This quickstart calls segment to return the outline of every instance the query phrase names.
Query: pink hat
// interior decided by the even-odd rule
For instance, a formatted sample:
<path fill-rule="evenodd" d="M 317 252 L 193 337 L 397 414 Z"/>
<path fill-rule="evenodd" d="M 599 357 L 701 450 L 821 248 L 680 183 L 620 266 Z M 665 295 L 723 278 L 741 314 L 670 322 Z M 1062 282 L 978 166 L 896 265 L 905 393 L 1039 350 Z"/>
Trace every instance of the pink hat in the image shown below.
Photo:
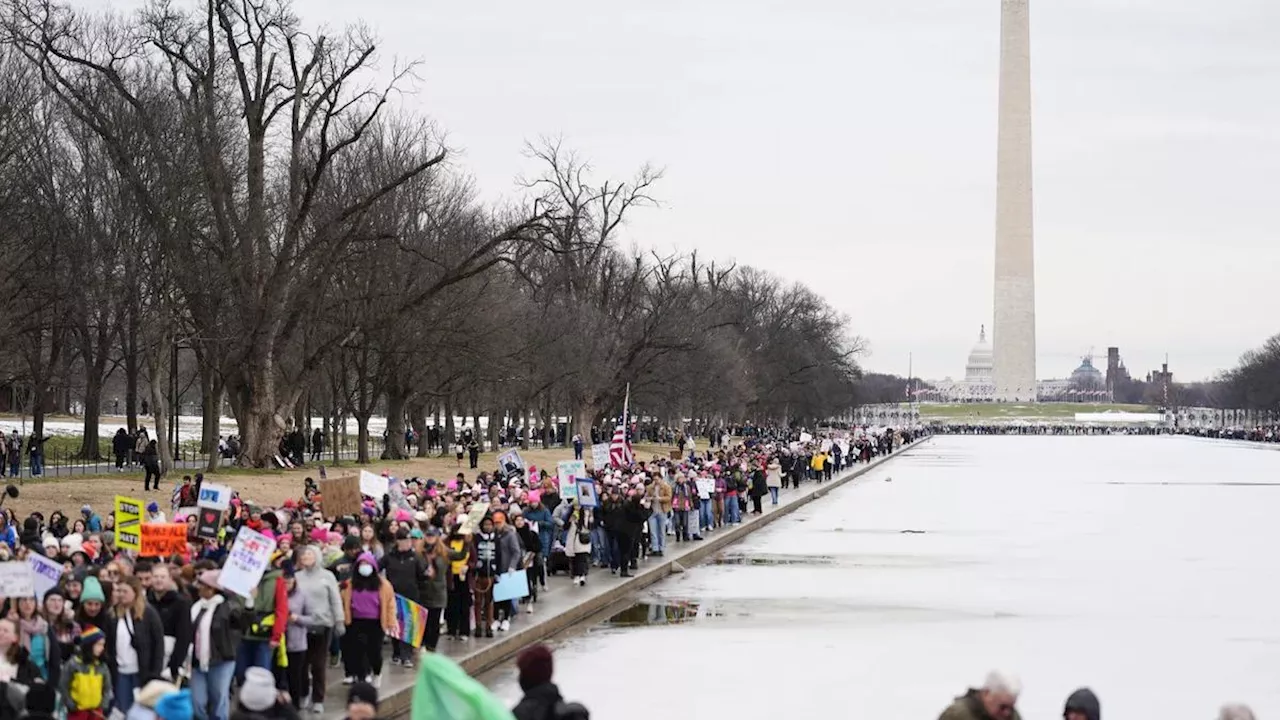
<path fill-rule="evenodd" d="M 456 480 L 451 480 L 446 483 L 446 489 L 450 491 L 456 491 L 458 488 L 458 484 Z"/>
<path fill-rule="evenodd" d="M 328 534 L 327 530 L 320 528 L 314 528 L 310 534 L 311 540 L 318 542 L 325 542 L 327 538 Z"/>
<path fill-rule="evenodd" d="M 435 498 L 438 496 L 438 492 L 433 488 L 427 491 L 427 496 L 430 498 Z"/>
<path fill-rule="evenodd" d="M 325 534 L 325 541 L 328 543 L 336 543 L 342 541 L 343 537 L 340 533 L 330 531 Z"/>
<path fill-rule="evenodd" d="M 540 502 L 541 492 L 536 490 L 532 490 L 527 493 L 527 499 L 530 504 L 536 504 Z"/>
<path fill-rule="evenodd" d="M 399 522 L 405 522 L 413 520 L 413 515 L 409 511 L 402 509 L 398 509 L 395 514 L 395 520 Z"/>

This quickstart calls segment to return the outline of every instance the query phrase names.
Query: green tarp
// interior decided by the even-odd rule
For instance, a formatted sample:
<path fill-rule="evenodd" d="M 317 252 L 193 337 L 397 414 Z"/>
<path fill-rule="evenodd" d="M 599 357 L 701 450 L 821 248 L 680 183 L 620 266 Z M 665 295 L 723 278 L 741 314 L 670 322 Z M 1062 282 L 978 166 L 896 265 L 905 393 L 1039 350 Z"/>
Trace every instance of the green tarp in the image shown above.
<path fill-rule="evenodd" d="M 421 653 L 417 682 L 413 693 L 411 715 L 411 720 L 514 720 L 512 713 L 482 685 L 471 677 L 449 658 L 433 653 Z"/>

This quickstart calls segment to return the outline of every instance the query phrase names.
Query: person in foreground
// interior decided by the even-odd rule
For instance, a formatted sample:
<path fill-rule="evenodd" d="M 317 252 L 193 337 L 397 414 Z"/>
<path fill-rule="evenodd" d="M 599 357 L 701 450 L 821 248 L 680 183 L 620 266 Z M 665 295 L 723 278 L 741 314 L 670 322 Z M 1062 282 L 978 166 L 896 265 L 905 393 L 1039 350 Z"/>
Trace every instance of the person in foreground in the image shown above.
<path fill-rule="evenodd" d="M 964 695 L 957 698 L 941 715 L 939 720 L 1021 720 L 1015 705 L 1021 690 L 1021 683 L 1014 675 L 993 671 L 987 675 L 984 685 L 979 689 L 971 689 Z"/>
<path fill-rule="evenodd" d="M 1088 688 L 1081 688 L 1071 693 L 1065 704 L 1063 715 L 1065 720 L 1101 720 L 1100 702 L 1095 693 Z"/>
<path fill-rule="evenodd" d="M 1218 720 L 1255 720 L 1255 715 L 1248 706 L 1240 704 L 1229 704 L 1223 706 L 1220 710 Z"/>
<path fill-rule="evenodd" d="M 346 720 L 376 720 L 378 708 L 378 691 L 371 684 L 363 682 L 356 682 L 349 688 L 348 695 Z"/>
<path fill-rule="evenodd" d="M 518 655 L 516 663 L 519 671 L 519 684 L 525 695 L 512 711 L 517 720 L 589 720 L 589 712 L 579 703 L 565 703 L 558 688 L 552 681 L 554 666 L 552 652 L 546 645 L 536 644 L 525 649 Z"/>

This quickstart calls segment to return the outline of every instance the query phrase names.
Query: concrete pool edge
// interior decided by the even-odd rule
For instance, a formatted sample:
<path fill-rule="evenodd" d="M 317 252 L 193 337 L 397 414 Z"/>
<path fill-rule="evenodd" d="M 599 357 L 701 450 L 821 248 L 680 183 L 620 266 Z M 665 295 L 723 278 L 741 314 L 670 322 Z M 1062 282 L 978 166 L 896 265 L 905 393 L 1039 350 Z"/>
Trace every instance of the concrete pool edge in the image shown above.
<path fill-rule="evenodd" d="M 697 544 L 677 557 L 651 558 L 634 576 L 599 594 L 589 597 L 553 615 L 539 616 L 534 624 L 518 627 L 496 641 L 454 660 L 472 677 L 478 677 L 512 658 L 528 645 L 544 641 L 572 629 L 578 623 L 591 618 L 620 603 L 628 596 L 673 575 L 673 566 L 691 567 L 703 562 L 728 546 L 742 540 L 749 534 L 842 487 L 889 462 L 933 440 L 930 436 L 905 446 L 887 457 L 879 458 L 868 464 L 858 466 L 819 486 L 810 482 L 809 488 L 789 501 L 728 531 Z M 411 706 L 413 685 L 389 693 L 380 699 L 379 716 L 390 719 L 407 716 Z"/>

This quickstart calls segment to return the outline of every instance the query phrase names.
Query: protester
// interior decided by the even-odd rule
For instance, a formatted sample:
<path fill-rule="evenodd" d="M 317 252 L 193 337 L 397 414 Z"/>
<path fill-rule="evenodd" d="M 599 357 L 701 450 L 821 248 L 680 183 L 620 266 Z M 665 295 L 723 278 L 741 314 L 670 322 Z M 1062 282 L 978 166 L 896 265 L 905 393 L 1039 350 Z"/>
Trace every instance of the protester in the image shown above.
<path fill-rule="evenodd" d="M 137 578 L 125 577 L 114 583 L 113 594 L 114 602 L 110 616 L 114 620 L 107 625 L 114 631 L 114 652 L 108 654 L 107 659 L 115 682 L 114 691 L 116 706 L 126 714 L 133 703 L 135 691 L 152 680 L 160 678 L 164 670 L 164 629 L 159 614 L 154 607 L 148 604 Z"/>
<path fill-rule="evenodd" d="M 321 565 L 318 549 L 313 545 L 305 545 L 296 552 L 297 562 L 295 581 L 299 591 L 308 597 L 308 605 L 314 621 L 307 629 L 306 642 L 305 669 L 301 676 L 301 691 L 305 697 L 300 699 L 300 707 L 311 710 L 317 714 L 323 714 L 326 694 L 327 670 L 325 659 L 333 635 L 340 637 L 345 631 L 345 625 L 339 621 L 343 616 L 343 601 L 335 573 L 329 571 Z"/>
<path fill-rule="evenodd" d="M 1089 688 L 1082 688 L 1073 692 L 1068 698 L 1064 707 L 1064 720 L 1101 720 L 1100 703 L 1096 695 Z"/>
<path fill-rule="evenodd" d="M 228 720 L 230 708 L 230 688 L 234 675 L 237 651 L 240 645 L 244 611 L 240 603 L 222 594 L 219 584 L 220 572 L 214 568 L 199 573 L 197 584 L 198 599 L 191 607 L 193 634 L 191 657 L 191 696 L 196 720 Z"/>
<path fill-rule="evenodd" d="M 395 615 L 395 594 L 389 582 L 377 574 L 378 562 L 371 553 L 364 552 L 357 559 L 355 573 L 342 592 L 346 630 L 342 652 L 342 657 L 346 672 L 344 683 L 349 685 L 358 680 L 369 682 L 379 688 L 382 680 L 382 645 L 385 634 L 395 635 L 398 627 Z"/>
<path fill-rule="evenodd" d="M 350 687 L 348 693 L 346 720 L 376 720 L 379 702 L 377 689 L 368 683 L 358 682 Z"/>
<path fill-rule="evenodd" d="M 941 715 L 939 720 L 1021 720 L 1015 707 L 1022 688 L 1019 680 L 1014 676 L 993 670 L 987 677 L 982 687 L 978 689 L 971 689 L 964 695 L 959 697 Z"/>
<path fill-rule="evenodd" d="M 512 712 L 517 720 L 586 720 L 590 717 L 585 708 L 576 703 L 566 705 L 557 686 L 552 681 L 554 665 L 552 652 L 546 645 L 538 644 L 525 649 L 518 655 L 516 663 L 519 672 L 518 681 L 524 695 Z"/>
<path fill-rule="evenodd" d="M 67 720 L 101 720 L 113 703 L 113 684 L 111 672 L 105 660 L 106 646 L 105 634 L 98 628 L 91 626 L 86 628 L 80 636 L 79 651 L 64 667 L 58 693 L 67 709 Z"/>

